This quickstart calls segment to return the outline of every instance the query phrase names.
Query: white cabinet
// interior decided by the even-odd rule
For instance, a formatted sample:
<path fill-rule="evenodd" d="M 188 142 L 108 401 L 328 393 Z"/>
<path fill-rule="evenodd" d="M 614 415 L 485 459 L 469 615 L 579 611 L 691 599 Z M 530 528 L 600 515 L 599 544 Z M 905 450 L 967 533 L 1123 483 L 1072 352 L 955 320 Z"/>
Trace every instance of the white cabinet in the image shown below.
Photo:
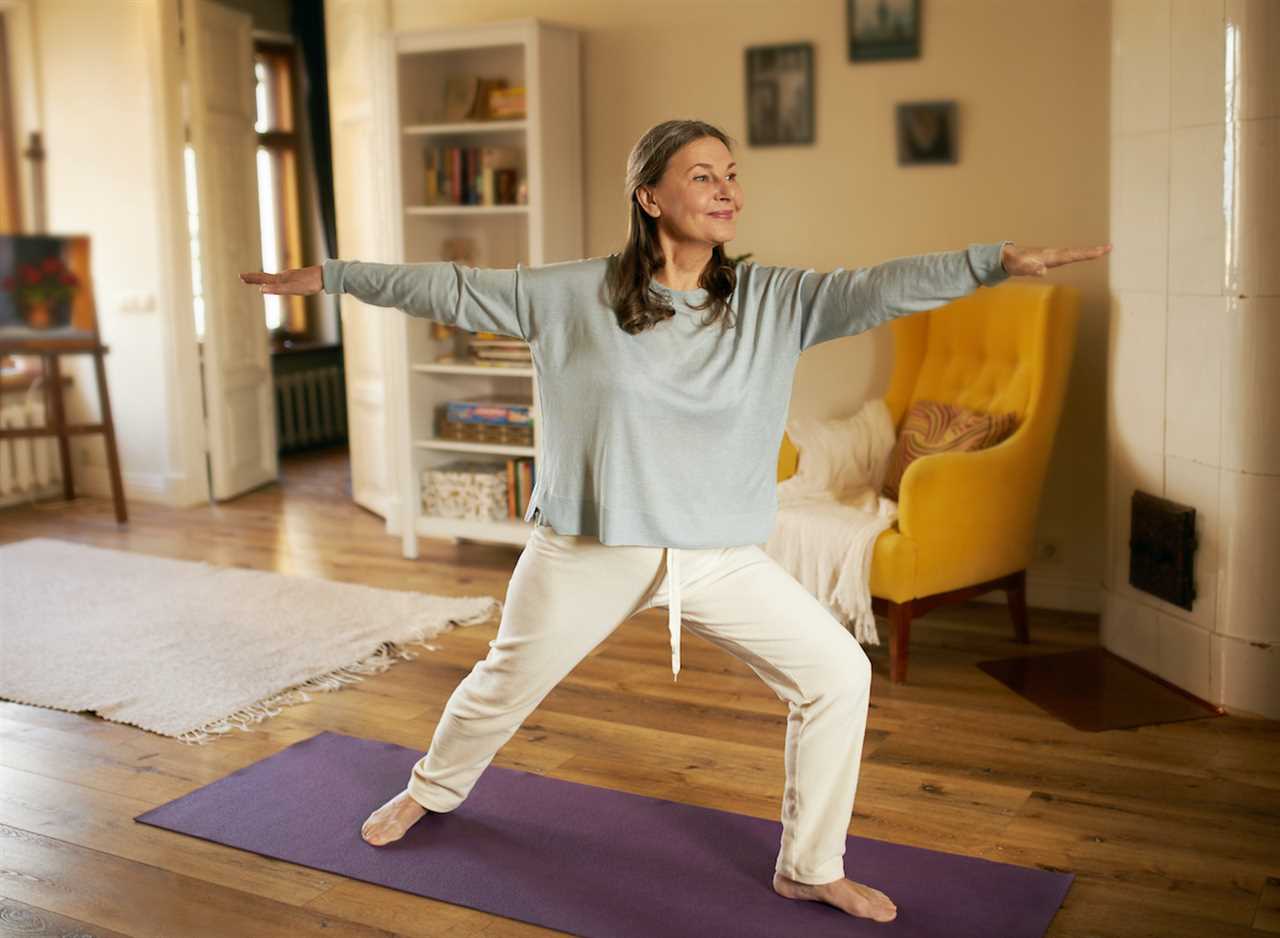
<path fill-rule="evenodd" d="M 470 266 L 502 268 L 537 266 L 584 257 L 579 34 L 573 29 L 532 18 L 484 25 L 390 34 L 382 43 L 382 132 L 390 173 L 388 223 L 392 237 L 392 263 L 448 260 L 449 245 L 460 238 L 475 247 Z M 404 556 L 417 557 L 417 537 L 463 538 L 523 545 L 531 527 L 519 517 L 487 521 L 430 517 L 422 511 L 422 472 L 462 457 L 504 465 L 508 456 L 532 456 L 536 472 L 542 433 L 533 363 L 509 369 L 437 361 L 449 352 L 464 358 L 466 332 L 439 338 L 431 320 L 401 314 L 389 333 L 388 418 L 397 478 Z M 428 155 L 450 147 L 504 147 L 520 151 L 526 199 L 520 204 L 442 204 L 429 198 Z M 533 405 L 534 431 L 532 445 L 472 443 L 437 438 L 436 411 L 443 401 L 477 397 L 527 401 Z M 489 120 L 460 120 L 444 111 L 449 82 L 471 78 L 504 79 L 509 88 L 525 88 L 525 116 Z"/>

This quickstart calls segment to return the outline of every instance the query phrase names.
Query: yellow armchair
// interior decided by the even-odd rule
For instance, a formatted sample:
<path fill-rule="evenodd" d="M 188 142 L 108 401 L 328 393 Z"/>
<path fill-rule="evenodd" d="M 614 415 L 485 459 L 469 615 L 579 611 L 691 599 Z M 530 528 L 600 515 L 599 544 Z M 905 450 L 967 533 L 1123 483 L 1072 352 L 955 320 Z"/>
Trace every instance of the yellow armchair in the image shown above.
<path fill-rule="evenodd" d="M 1079 291 L 1073 287 L 1016 281 L 978 291 L 933 310 L 898 317 L 890 322 L 895 336 L 894 369 L 885 399 L 897 428 L 911 403 L 925 398 L 988 412 L 1018 412 L 1018 429 L 1001 443 L 980 451 L 931 454 L 912 461 L 902 477 L 896 523 L 879 536 L 873 550 L 870 587 L 874 612 L 890 620 L 890 675 L 895 684 L 906 679 L 910 623 L 931 609 L 1000 588 L 1006 591 L 1017 640 L 1028 642 L 1025 575 L 1032 558 L 1037 513 L 1065 394 L 1079 318 Z M 785 433 L 778 461 L 778 481 L 791 477 L 802 457 Z"/>

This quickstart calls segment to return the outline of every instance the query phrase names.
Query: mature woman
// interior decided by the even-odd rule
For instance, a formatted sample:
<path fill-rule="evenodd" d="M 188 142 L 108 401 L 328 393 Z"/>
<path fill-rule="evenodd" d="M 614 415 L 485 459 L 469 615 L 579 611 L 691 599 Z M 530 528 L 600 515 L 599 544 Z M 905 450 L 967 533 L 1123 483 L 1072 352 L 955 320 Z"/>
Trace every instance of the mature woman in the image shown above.
<path fill-rule="evenodd" d="M 276 294 L 351 293 L 365 303 L 528 341 L 538 373 L 543 443 L 538 476 L 525 520 L 535 522 L 509 583 L 496 640 L 452 695 L 404 790 L 373 812 L 361 828 L 365 841 L 378 846 L 398 839 L 426 813 L 451 811 L 463 801 L 486 766 L 550 690 L 622 622 L 649 607 L 668 607 L 673 673 L 679 674 L 679 624 L 743 660 L 788 705 L 781 843 L 772 888 L 788 898 L 823 901 L 856 916 L 889 922 L 897 908 L 882 891 L 844 878 L 843 857 L 855 794 L 871 684 L 870 661 L 848 630 L 759 546 L 768 540 L 776 509 L 776 464 L 796 363 L 804 348 L 864 331 L 896 316 L 927 310 L 1017 274 L 1041 276 L 1047 268 L 1102 256 L 1111 246 L 1078 249 L 1019 248 L 1009 241 L 892 260 L 872 267 L 830 271 L 727 263 L 723 245 L 733 239 L 744 196 L 726 134 L 701 120 L 672 120 L 649 129 L 630 153 L 625 192 L 629 215 L 628 242 L 618 254 L 528 268 L 484 269 L 443 262 L 397 265 L 338 260 L 277 274 L 245 273 L 241 279 Z"/>

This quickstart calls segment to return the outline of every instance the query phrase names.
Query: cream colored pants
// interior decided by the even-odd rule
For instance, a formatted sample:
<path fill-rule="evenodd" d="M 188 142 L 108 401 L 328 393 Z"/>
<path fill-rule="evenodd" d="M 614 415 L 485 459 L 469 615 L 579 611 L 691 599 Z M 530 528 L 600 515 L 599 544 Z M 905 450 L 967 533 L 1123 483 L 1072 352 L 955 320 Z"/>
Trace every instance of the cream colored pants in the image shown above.
<path fill-rule="evenodd" d="M 788 704 L 781 844 L 775 868 L 785 876 L 804 883 L 826 883 L 844 877 L 843 854 L 854 802 L 868 708 L 871 667 L 861 646 L 818 600 L 757 545 L 678 550 L 683 626 L 741 659 Z M 602 545 L 596 537 L 564 535 L 542 525 L 534 527 L 510 580 L 498 632 L 486 657 L 475 665 L 450 696 L 427 752 L 413 768 L 407 790 L 417 803 L 432 811 L 447 812 L 459 806 L 499 749 L 562 678 L 623 622 L 643 610 L 668 604 L 669 592 L 668 548 Z"/>

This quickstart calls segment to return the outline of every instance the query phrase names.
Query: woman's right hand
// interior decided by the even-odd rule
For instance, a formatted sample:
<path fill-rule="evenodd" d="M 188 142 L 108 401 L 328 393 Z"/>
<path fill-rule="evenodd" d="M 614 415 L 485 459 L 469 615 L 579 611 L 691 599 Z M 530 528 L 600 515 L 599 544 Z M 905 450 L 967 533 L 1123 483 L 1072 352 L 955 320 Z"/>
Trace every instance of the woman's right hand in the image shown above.
<path fill-rule="evenodd" d="M 260 284 L 260 292 L 266 294 L 310 295 L 323 291 L 323 267 L 318 265 L 295 269 L 288 269 L 278 273 L 246 272 L 240 275 L 242 282 L 252 284 Z"/>

